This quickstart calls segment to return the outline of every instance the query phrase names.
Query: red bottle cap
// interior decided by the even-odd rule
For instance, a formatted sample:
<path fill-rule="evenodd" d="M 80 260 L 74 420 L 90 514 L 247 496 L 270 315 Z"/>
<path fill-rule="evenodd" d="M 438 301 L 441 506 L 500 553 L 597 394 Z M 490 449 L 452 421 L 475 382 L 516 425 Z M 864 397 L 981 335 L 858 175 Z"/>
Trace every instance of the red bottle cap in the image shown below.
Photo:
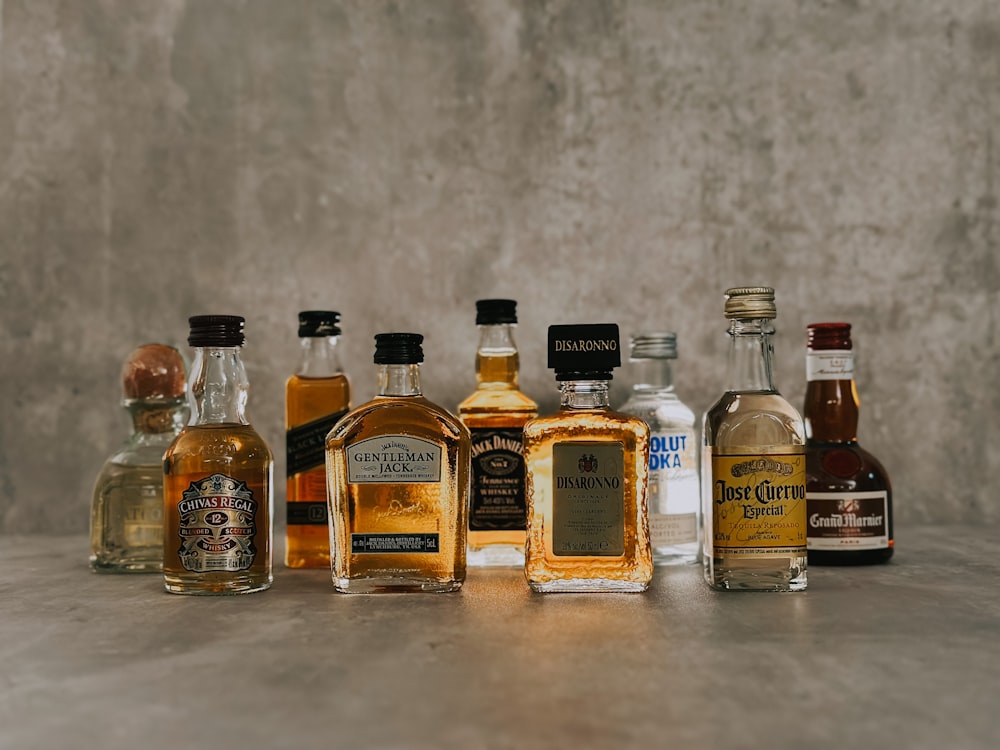
<path fill-rule="evenodd" d="M 851 331 L 851 323 L 815 323 L 807 325 L 807 345 L 810 350 L 852 350 Z"/>

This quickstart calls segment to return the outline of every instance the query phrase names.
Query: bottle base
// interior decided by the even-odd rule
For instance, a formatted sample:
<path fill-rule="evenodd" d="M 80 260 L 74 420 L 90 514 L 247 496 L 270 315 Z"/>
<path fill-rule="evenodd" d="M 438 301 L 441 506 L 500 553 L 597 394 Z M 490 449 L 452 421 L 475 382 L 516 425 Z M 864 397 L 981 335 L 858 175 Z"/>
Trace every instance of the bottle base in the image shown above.
<path fill-rule="evenodd" d="M 376 577 L 366 578 L 353 578 L 333 577 L 334 588 L 340 593 L 351 594 L 408 593 L 446 593 L 459 591 L 462 587 L 465 580 L 424 578 Z"/>
<path fill-rule="evenodd" d="M 532 590 L 538 593 L 640 593 L 646 591 L 649 585 L 649 581 L 632 581 L 595 578 L 591 579 L 565 579 L 540 582 L 534 581 L 527 581 Z"/>
<path fill-rule="evenodd" d="M 273 580 L 271 575 L 264 577 L 255 576 L 251 577 L 230 578 L 225 580 L 200 580 L 194 581 L 170 575 L 164 575 L 164 586 L 167 593 L 186 595 L 219 596 L 249 594 L 266 590 L 271 587 Z"/>
<path fill-rule="evenodd" d="M 807 588 L 807 572 L 806 559 L 804 555 L 800 557 L 784 558 L 786 565 L 781 566 L 781 558 L 740 558 L 716 557 L 706 559 L 704 571 L 706 583 L 715 590 L 744 591 L 786 592 L 802 591 Z"/>
<path fill-rule="evenodd" d="M 312 558 L 299 556 L 295 557 L 285 557 L 284 564 L 286 568 L 293 569 L 330 569 L 331 565 L 329 557 L 325 559 L 321 558 Z"/>
<path fill-rule="evenodd" d="M 653 561 L 655 566 L 680 566 L 696 564 L 700 558 L 697 545 L 692 545 L 693 549 L 686 549 L 682 547 L 673 546 L 669 547 L 652 547 Z"/>
<path fill-rule="evenodd" d="M 839 566 L 872 565 L 883 564 L 889 561 L 893 555 L 893 548 L 883 548 L 870 550 L 808 550 L 808 556 L 809 564 L 823 566 Z"/>
<path fill-rule="evenodd" d="M 524 547 L 511 545 L 492 545 L 480 547 L 467 547 L 467 565 L 471 567 L 523 567 L 525 560 Z"/>
<path fill-rule="evenodd" d="M 162 560 L 156 561 L 136 561 L 112 562 L 91 560 L 90 565 L 92 572 L 103 574 L 137 574 L 162 573 Z"/>

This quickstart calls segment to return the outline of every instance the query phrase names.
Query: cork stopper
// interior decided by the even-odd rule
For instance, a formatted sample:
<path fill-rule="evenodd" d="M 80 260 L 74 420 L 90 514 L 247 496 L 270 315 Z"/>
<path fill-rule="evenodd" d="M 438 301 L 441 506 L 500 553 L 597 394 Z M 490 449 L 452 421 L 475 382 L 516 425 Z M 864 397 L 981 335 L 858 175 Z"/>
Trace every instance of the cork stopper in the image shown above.
<path fill-rule="evenodd" d="M 183 397 L 186 392 L 186 377 L 184 360 L 178 350 L 170 346 L 158 344 L 148 344 L 136 348 L 125 361 L 122 372 L 124 397 L 128 400 L 141 400 L 158 399 L 171 400 Z"/>
<path fill-rule="evenodd" d="M 776 319 L 776 310 L 774 288 L 760 286 L 762 287 L 741 287 L 728 289 L 725 293 L 726 298 L 724 310 L 725 319 Z"/>

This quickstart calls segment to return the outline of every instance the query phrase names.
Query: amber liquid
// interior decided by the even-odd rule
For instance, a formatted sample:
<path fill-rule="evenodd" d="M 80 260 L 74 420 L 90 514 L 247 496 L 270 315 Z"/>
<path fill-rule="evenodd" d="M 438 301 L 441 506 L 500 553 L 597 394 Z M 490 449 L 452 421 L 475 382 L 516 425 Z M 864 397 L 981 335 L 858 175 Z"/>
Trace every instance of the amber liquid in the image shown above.
<path fill-rule="evenodd" d="M 252 426 L 240 424 L 206 424 L 186 427 L 164 455 L 164 577 L 167 590 L 175 593 L 198 594 L 237 594 L 263 590 L 271 586 L 271 523 L 272 453 Z M 196 572 L 185 569 L 180 560 L 181 545 L 179 504 L 192 483 L 199 482 L 216 473 L 244 482 L 257 503 L 253 541 L 256 553 L 251 565 L 247 570 Z"/>
<path fill-rule="evenodd" d="M 518 355 L 514 352 L 495 357 L 478 354 L 476 363 L 480 384 L 479 388 L 460 404 L 458 410 L 460 419 L 470 429 L 508 429 L 521 430 L 526 422 L 537 415 L 537 404 L 516 388 L 516 382 L 519 368 Z M 526 517 L 518 529 L 490 530 L 468 530 L 469 565 L 523 565 L 526 534 Z"/>
<path fill-rule="evenodd" d="M 542 592 L 603 591 L 637 592 L 646 590 L 653 574 L 653 562 L 648 530 L 646 489 L 649 446 L 649 430 L 641 420 L 603 409 L 573 411 L 564 409 L 555 415 L 532 420 L 524 428 L 524 453 L 527 467 L 528 529 L 525 575 L 533 590 Z M 624 555 L 612 557 L 555 555 L 553 540 L 553 449 L 556 444 L 565 441 L 621 443 L 624 447 Z"/>
<path fill-rule="evenodd" d="M 460 589 L 466 577 L 466 538 L 470 464 L 470 443 L 468 431 L 449 413 L 420 396 L 381 396 L 349 413 L 327 439 L 327 453 L 333 557 L 333 579 L 336 590 L 346 593 L 414 592 L 446 592 Z M 413 483 L 349 483 L 346 451 L 353 443 L 379 436 L 401 436 L 422 439 L 441 447 L 441 474 L 439 482 Z M 433 553 L 352 553 L 352 534 L 438 534 L 439 550 Z"/>
<path fill-rule="evenodd" d="M 286 430 L 335 413 L 345 411 L 349 406 L 349 383 L 344 375 L 325 377 L 308 377 L 293 375 L 286 383 Z M 308 524 L 289 524 L 286 529 L 285 565 L 291 568 L 328 568 L 330 564 L 330 534 L 328 524 L 318 525 Z M 325 464 L 287 477 L 286 484 L 286 499 L 288 503 L 305 502 L 327 502 L 327 485 Z"/>

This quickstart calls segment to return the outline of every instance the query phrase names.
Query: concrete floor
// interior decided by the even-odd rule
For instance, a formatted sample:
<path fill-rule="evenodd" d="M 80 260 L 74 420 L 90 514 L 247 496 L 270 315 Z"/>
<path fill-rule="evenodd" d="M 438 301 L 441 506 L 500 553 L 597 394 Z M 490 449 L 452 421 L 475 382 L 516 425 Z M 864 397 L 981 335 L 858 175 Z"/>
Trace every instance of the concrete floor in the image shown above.
<path fill-rule="evenodd" d="M 658 570 L 652 589 L 645 595 L 533 595 L 517 570 L 471 571 L 465 590 L 459 594 L 356 597 L 335 594 L 325 571 L 276 570 L 276 584 L 270 592 L 235 598 L 189 598 L 163 594 L 158 576 L 98 576 L 88 572 L 84 537 L 3 537 L 0 546 L 0 748 L 64 748 L 292 747 L 343 748 L 791 747 L 995 748 L 1000 745 L 997 690 L 1000 671 L 1000 575 L 996 527 L 903 527 L 896 561 L 882 568 L 811 569 L 809 590 L 802 594 L 728 594 L 709 591 L 695 568 Z"/>

